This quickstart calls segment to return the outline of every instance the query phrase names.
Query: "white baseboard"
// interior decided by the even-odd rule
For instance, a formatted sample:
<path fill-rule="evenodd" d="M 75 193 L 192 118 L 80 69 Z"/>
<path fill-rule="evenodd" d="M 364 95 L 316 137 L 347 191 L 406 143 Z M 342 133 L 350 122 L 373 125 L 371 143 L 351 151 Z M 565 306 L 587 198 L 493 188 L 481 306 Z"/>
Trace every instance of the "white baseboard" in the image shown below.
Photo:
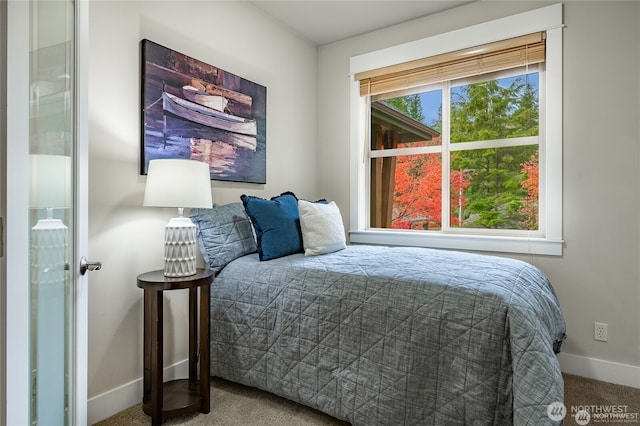
<path fill-rule="evenodd" d="M 635 366 L 579 356 L 570 354 L 560 353 L 558 356 L 562 372 L 574 375 L 611 383 L 637 388 L 640 388 L 640 366 Z"/>
<path fill-rule="evenodd" d="M 139 378 L 130 382 L 88 399 L 87 404 L 87 415 L 88 425 L 92 425 L 111 416 L 136 404 L 141 403 L 143 392 L 143 379 Z M 172 380 L 183 377 L 188 377 L 188 358 L 163 369 L 163 377 L 165 381 Z"/>
<path fill-rule="evenodd" d="M 562 372 L 574 375 L 636 388 L 640 388 L 640 367 L 563 353 L 559 353 L 558 357 Z M 140 378 L 88 399 L 88 424 L 92 425 L 114 414 L 141 402 L 143 389 L 143 379 Z M 186 359 L 164 369 L 164 380 L 170 380 L 188 376 L 188 360 Z"/>

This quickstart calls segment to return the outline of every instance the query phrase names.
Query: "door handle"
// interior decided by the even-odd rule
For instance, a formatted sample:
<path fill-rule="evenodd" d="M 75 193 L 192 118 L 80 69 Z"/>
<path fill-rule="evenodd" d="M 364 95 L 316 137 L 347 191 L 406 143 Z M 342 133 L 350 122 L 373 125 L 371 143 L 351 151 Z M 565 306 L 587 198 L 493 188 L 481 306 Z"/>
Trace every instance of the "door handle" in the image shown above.
<path fill-rule="evenodd" d="M 83 275 L 88 271 L 93 271 L 100 270 L 102 267 L 102 262 L 98 261 L 88 261 L 83 255 L 80 260 L 80 274 Z"/>

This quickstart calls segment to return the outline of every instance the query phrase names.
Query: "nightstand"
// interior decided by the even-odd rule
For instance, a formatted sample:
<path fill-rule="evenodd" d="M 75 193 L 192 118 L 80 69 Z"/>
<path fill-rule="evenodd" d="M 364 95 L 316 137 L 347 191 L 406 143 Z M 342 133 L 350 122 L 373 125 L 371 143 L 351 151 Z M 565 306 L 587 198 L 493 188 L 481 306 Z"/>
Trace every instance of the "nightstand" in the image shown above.
<path fill-rule="evenodd" d="M 177 278 L 165 277 L 163 269 L 140 274 L 137 278 L 137 286 L 144 290 L 144 365 L 143 388 L 143 411 L 152 418 L 152 426 L 160 425 L 163 419 L 179 416 L 198 410 L 205 414 L 210 412 L 210 328 L 209 321 L 210 287 L 213 281 L 213 270 L 198 268 L 195 275 Z M 163 382 L 163 291 L 189 289 L 189 378 Z M 200 288 L 200 299 L 198 304 L 197 289 Z M 201 365 L 198 373 L 198 357 Z M 198 305 L 200 310 L 198 323 Z"/>

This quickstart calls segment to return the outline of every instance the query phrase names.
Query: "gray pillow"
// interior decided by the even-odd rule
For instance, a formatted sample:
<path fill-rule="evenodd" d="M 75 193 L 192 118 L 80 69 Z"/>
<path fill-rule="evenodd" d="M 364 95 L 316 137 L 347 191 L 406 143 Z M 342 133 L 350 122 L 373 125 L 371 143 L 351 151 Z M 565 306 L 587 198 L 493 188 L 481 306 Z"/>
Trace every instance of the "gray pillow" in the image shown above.
<path fill-rule="evenodd" d="M 198 239 L 203 258 L 210 269 L 217 273 L 230 262 L 244 255 L 256 252 L 257 248 L 253 233 L 252 226 L 242 204 L 238 202 L 219 206 L 215 205 L 210 209 L 197 208 L 191 209 L 190 217 L 198 229 Z"/>

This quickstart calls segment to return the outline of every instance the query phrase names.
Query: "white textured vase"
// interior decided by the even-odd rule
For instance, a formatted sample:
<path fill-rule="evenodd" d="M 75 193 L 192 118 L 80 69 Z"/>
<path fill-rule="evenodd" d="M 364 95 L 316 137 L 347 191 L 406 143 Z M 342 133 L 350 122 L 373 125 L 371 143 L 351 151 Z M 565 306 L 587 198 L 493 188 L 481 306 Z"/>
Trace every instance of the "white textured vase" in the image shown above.
<path fill-rule="evenodd" d="M 171 218 L 165 229 L 165 236 L 164 275 L 168 277 L 182 277 L 194 275 L 196 271 L 197 233 L 195 224 L 189 218 L 181 217 Z"/>

